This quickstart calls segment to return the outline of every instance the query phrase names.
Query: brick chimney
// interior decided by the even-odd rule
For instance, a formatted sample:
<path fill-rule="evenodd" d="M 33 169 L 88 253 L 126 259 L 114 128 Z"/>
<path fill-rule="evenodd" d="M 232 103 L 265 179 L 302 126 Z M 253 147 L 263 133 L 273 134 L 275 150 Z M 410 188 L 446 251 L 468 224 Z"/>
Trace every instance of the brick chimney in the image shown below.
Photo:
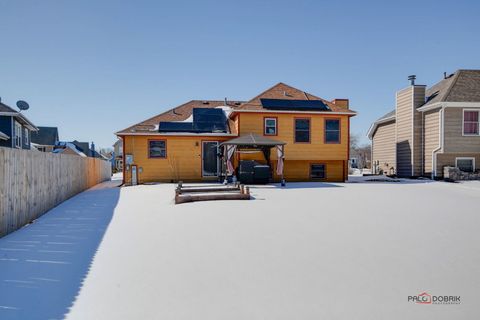
<path fill-rule="evenodd" d="M 347 109 L 349 108 L 349 99 L 341 99 L 337 98 L 333 100 L 332 99 L 332 103 L 339 107 L 341 107 Z"/>

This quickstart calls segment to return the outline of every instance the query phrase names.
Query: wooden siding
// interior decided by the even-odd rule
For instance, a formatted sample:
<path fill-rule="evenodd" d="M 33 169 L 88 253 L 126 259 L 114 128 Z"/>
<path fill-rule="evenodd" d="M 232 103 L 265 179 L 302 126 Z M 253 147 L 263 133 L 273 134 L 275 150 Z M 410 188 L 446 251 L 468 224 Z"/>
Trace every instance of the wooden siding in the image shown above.
<path fill-rule="evenodd" d="M 425 94 L 426 86 L 421 85 L 417 85 L 413 87 L 413 99 L 414 133 L 413 131 L 414 136 L 413 147 L 414 145 L 413 154 L 413 176 L 422 176 L 424 171 L 423 154 L 423 142 L 422 113 L 416 110 L 425 103 Z"/>
<path fill-rule="evenodd" d="M 480 136 L 463 136 L 463 112 L 464 108 L 455 108 L 453 107 L 450 108 L 446 107 L 444 113 L 444 153 L 474 153 L 480 151 Z M 474 109 L 472 108 L 465 108 L 466 109 Z M 480 110 L 480 108 L 476 109 Z"/>
<path fill-rule="evenodd" d="M 0 237 L 16 230 L 27 224 L 62 202 L 80 192 L 110 178 L 111 174 L 111 167 L 110 162 L 98 159 L 33 151 L 6 148 L 0 147 Z"/>
<path fill-rule="evenodd" d="M 422 171 L 422 129 L 421 114 L 415 109 L 424 103 L 425 99 L 425 86 L 411 86 L 398 92 L 396 98 L 396 121 L 397 129 L 396 133 L 397 173 L 400 176 L 404 176 L 421 175 Z"/>
<path fill-rule="evenodd" d="M 412 168 L 412 160 L 411 156 L 412 144 L 412 112 L 411 108 L 412 100 L 412 87 L 409 87 L 397 93 L 396 116 L 396 160 L 397 174 L 400 176 L 411 176 Z"/>
<path fill-rule="evenodd" d="M 138 183 L 153 182 L 166 182 L 182 180 L 185 181 L 197 181 L 202 180 L 202 141 L 225 141 L 232 137 L 221 137 L 189 136 L 185 137 L 177 136 L 172 137 L 166 136 L 124 136 L 124 155 L 133 155 L 133 165 L 137 165 Z M 148 140 L 165 140 L 167 147 L 167 158 L 148 158 Z M 127 184 L 131 184 L 131 171 L 126 171 L 124 178 Z M 124 161 L 124 167 L 127 162 Z"/>
<path fill-rule="evenodd" d="M 379 124 L 373 136 L 372 141 L 372 159 L 374 163 L 378 161 L 379 165 L 379 169 L 382 169 L 384 173 L 388 174 L 396 172 L 396 152 L 395 131 L 396 125 L 395 121 L 391 121 L 381 124 Z"/>
<path fill-rule="evenodd" d="M 286 160 L 309 160 L 313 159 L 334 160 L 348 160 L 349 132 L 349 117 L 344 115 L 295 114 L 265 113 L 241 113 L 239 122 L 240 136 L 243 134 L 252 133 L 263 135 L 263 121 L 264 117 L 277 117 L 278 136 L 268 137 L 272 139 L 286 142 L 285 151 Z M 294 143 L 294 118 L 310 118 L 310 143 Z M 325 119 L 340 119 L 341 141 L 337 144 L 329 144 L 324 142 L 324 131 Z M 276 159 L 276 153 L 272 152 L 272 159 Z"/>
<path fill-rule="evenodd" d="M 342 182 L 345 180 L 344 171 L 347 162 L 342 161 L 322 160 L 312 160 L 306 161 L 290 160 L 286 160 L 284 167 L 284 175 L 286 180 L 291 182 L 294 181 L 314 181 L 337 182 Z M 312 180 L 310 177 L 310 168 L 311 164 L 325 164 L 326 168 L 326 180 Z M 278 181 L 278 177 L 275 175 L 276 180 Z M 274 169 L 276 166 L 274 164 Z"/>
<path fill-rule="evenodd" d="M 440 109 L 430 111 L 423 113 L 424 119 L 424 132 L 423 136 L 424 142 L 424 175 L 429 176 L 432 174 L 433 168 L 433 157 L 432 152 L 440 146 L 440 131 L 439 133 L 440 125 Z"/>
<path fill-rule="evenodd" d="M 349 120 L 348 116 L 333 115 L 260 113 L 241 113 L 232 121 L 232 125 L 238 127 L 240 134 L 255 133 L 263 136 L 263 117 L 273 116 L 278 118 L 278 135 L 270 138 L 286 142 L 285 151 L 285 177 L 290 181 L 309 181 L 309 163 L 327 163 L 327 181 L 344 181 L 347 176 L 348 167 L 346 163 L 348 159 L 349 131 Z M 133 155 L 133 165 L 137 165 L 138 183 L 157 182 L 215 180 L 215 177 L 202 178 L 202 141 L 226 141 L 234 137 L 180 136 L 124 136 L 124 155 Z M 311 143 L 294 143 L 294 118 L 310 118 L 311 124 Z M 324 139 L 324 123 L 326 118 L 331 119 L 340 119 L 341 143 L 335 144 L 325 144 Z M 165 140 L 167 145 L 167 158 L 148 158 L 148 140 L 157 140 Z M 239 160 L 251 159 L 265 162 L 262 152 L 252 154 L 237 154 L 235 158 L 236 165 Z M 274 169 L 277 156 L 276 149 L 272 148 L 271 159 Z M 131 184 L 131 171 L 125 171 L 124 178 L 127 184 Z M 278 180 L 278 176 L 273 177 Z"/>

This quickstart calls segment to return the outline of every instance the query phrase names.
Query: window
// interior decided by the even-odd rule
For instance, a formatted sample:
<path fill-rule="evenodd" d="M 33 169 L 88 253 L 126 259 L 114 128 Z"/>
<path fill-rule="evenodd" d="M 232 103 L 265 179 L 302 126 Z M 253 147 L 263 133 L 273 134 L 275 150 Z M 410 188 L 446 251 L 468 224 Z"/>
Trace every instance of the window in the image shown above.
<path fill-rule="evenodd" d="M 479 111 L 465 110 L 463 112 L 463 135 L 479 135 Z"/>
<path fill-rule="evenodd" d="M 21 124 L 15 121 L 15 140 L 14 138 L 15 147 L 20 148 L 21 148 L 22 144 L 22 128 Z"/>
<path fill-rule="evenodd" d="M 456 163 L 456 167 L 462 171 L 467 172 L 474 172 L 475 170 L 475 159 L 473 158 L 456 158 L 455 161 Z"/>
<path fill-rule="evenodd" d="M 149 158 L 166 158 L 166 141 L 164 140 L 151 140 L 147 143 L 149 143 Z"/>
<path fill-rule="evenodd" d="M 323 164 L 312 164 L 310 168 L 310 178 L 313 179 L 324 179 L 326 178 L 325 165 Z"/>
<path fill-rule="evenodd" d="M 310 142 L 310 119 L 295 119 L 295 142 L 298 143 L 306 143 Z"/>
<path fill-rule="evenodd" d="M 325 142 L 328 143 L 340 143 L 340 120 L 338 119 L 326 119 L 325 122 Z"/>
<path fill-rule="evenodd" d="M 27 128 L 24 128 L 24 144 L 28 146 L 29 144 L 29 132 Z"/>
<path fill-rule="evenodd" d="M 265 118 L 264 121 L 264 135 L 277 135 L 277 118 Z"/>

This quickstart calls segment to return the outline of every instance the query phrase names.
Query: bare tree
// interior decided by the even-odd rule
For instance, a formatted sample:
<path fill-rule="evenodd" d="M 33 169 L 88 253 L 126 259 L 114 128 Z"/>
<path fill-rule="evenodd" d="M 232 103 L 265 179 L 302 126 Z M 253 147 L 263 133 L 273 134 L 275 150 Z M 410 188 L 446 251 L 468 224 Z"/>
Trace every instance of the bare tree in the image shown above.
<path fill-rule="evenodd" d="M 355 160 L 355 167 L 360 169 L 369 168 L 370 166 L 371 145 L 369 143 L 365 143 L 361 144 L 360 141 L 361 140 L 359 134 L 351 134 L 350 139 L 350 158 Z"/>

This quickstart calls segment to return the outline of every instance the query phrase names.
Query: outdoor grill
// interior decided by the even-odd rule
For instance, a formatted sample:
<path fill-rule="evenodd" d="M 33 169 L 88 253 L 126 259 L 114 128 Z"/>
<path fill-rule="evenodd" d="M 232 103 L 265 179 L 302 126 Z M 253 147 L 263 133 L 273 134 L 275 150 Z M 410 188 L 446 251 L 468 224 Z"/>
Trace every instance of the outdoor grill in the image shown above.
<path fill-rule="evenodd" d="M 241 183 L 248 184 L 265 184 L 269 183 L 271 176 L 270 166 L 266 165 L 259 164 L 258 162 L 251 160 L 241 160 L 238 171 L 238 178 Z"/>

